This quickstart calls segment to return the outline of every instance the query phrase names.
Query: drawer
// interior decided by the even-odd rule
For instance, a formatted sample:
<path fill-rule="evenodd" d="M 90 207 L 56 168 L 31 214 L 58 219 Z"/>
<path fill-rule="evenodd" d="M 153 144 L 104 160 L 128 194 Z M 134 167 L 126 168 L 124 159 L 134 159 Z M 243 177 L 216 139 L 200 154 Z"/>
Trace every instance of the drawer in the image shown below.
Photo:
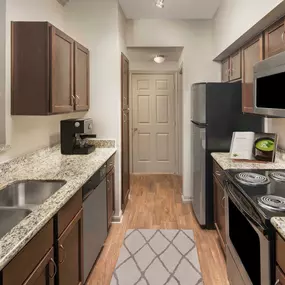
<path fill-rule="evenodd" d="M 18 284 L 23 284 L 24 282 L 35 269 L 42 259 L 53 246 L 53 219 L 47 223 L 28 244 L 17 254 L 3 270 L 3 284 L 11 285 Z"/>
<path fill-rule="evenodd" d="M 57 225 L 58 233 L 57 237 L 61 237 L 60 236 L 80 210 L 82 207 L 82 189 L 80 189 L 67 203 L 58 213 L 57 218 Z"/>
<path fill-rule="evenodd" d="M 115 165 L 115 155 L 113 155 L 107 162 L 107 170 L 106 170 L 108 174 L 114 167 Z"/>
<path fill-rule="evenodd" d="M 276 234 L 276 260 L 282 271 L 285 272 L 285 242 L 283 238 L 278 234 Z"/>
<path fill-rule="evenodd" d="M 285 285 L 285 276 L 281 269 L 280 269 L 278 265 L 276 267 L 276 283 L 274 284 L 279 285 Z"/>
<path fill-rule="evenodd" d="M 223 182 L 225 175 L 224 171 L 218 164 L 214 159 L 213 162 L 213 173 L 219 182 L 223 185 Z"/>

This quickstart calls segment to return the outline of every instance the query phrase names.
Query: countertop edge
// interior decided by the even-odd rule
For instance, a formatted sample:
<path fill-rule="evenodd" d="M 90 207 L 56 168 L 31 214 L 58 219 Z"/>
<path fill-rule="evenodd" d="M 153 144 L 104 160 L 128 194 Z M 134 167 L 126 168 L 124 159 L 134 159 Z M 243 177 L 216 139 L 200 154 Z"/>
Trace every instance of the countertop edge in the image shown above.
<path fill-rule="evenodd" d="M 74 186 L 74 189 L 71 194 L 64 197 L 67 199 L 64 199 L 51 210 L 47 216 L 42 213 L 43 217 L 40 222 L 36 223 L 35 227 L 31 229 L 26 229 L 27 233 L 25 233 L 25 237 L 23 238 L 13 246 L 5 256 L 0 259 L 0 270 L 3 270 L 6 265 L 24 248 L 27 244 L 50 220 L 52 218 L 56 215 L 60 209 L 64 207 L 67 203 L 82 187 L 102 165 L 108 161 L 117 151 L 116 147 L 108 148 L 109 152 L 108 156 L 104 157 L 104 161 L 98 165 L 96 170 L 89 175 L 80 184 Z M 13 229 L 0 239 L 1 251 L 5 250 L 5 245 L 3 249 L 2 240 L 7 239 L 11 236 L 19 234 L 18 232 L 25 229 L 31 220 L 40 214 L 41 210 L 45 205 L 49 203 L 49 202 L 59 191 L 50 196 L 44 203 L 40 205 L 29 215 L 13 228 Z"/>
<path fill-rule="evenodd" d="M 271 223 L 283 239 L 285 239 L 285 218 L 283 217 L 274 217 L 270 219 Z"/>

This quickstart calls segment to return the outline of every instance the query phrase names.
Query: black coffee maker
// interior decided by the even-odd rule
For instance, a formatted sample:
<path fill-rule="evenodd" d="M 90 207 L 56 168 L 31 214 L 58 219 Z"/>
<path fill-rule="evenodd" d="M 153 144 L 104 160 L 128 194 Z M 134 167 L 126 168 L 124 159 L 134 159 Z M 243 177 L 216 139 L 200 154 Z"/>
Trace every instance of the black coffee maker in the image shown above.
<path fill-rule="evenodd" d="M 95 146 L 88 144 L 87 138 L 96 138 L 96 135 L 92 134 L 93 130 L 93 123 L 92 119 L 69 119 L 60 121 L 61 144 L 61 153 L 66 155 L 79 154 L 89 154 L 95 150 Z"/>

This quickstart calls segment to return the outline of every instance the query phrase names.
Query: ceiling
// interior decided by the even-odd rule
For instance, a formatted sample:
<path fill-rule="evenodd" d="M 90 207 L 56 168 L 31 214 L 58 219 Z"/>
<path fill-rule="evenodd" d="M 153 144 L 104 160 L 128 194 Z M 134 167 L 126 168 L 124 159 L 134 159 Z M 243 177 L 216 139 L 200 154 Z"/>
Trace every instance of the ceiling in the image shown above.
<path fill-rule="evenodd" d="M 155 0 L 119 0 L 121 6 L 125 14 L 128 19 L 209 19 L 213 18 L 220 4 L 221 0 L 165 0 L 165 7 L 162 9 L 155 7 Z"/>
<path fill-rule="evenodd" d="M 141 47 L 138 47 L 134 48 L 128 48 L 128 57 L 130 61 L 139 62 L 153 62 L 154 57 L 157 55 L 164 55 L 166 59 L 166 61 L 178 61 L 181 55 L 183 48 L 181 47 L 151 47 L 147 48 Z"/>

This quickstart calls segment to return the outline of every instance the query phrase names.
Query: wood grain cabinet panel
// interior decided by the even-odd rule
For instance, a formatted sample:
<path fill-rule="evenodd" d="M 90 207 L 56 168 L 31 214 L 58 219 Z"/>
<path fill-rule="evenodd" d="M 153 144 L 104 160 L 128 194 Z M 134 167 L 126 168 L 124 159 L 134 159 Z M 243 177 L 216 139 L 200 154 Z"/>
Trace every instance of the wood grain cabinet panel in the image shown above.
<path fill-rule="evenodd" d="M 268 29 L 265 32 L 265 58 L 267 58 L 277 54 L 281 52 L 285 51 L 285 40 L 284 36 L 285 28 L 285 23 L 283 18 L 281 21 L 279 21 L 273 25 Z"/>
<path fill-rule="evenodd" d="M 75 106 L 75 110 L 80 111 L 87 111 L 89 108 L 89 54 L 89 50 L 83 46 L 76 42 L 75 43 L 75 48 L 74 46 L 75 52 L 75 69 L 74 67 L 75 75 L 75 99 L 76 103 Z"/>
<path fill-rule="evenodd" d="M 82 111 L 89 110 L 89 54 L 88 50 L 76 42 L 66 34 L 59 30 L 48 22 L 12 22 L 12 43 L 11 58 L 12 62 L 11 75 L 11 115 L 47 115 L 74 112 L 75 110 Z"/>
<path fill-rule="evenodd" d="M 285 275 L 282 271 L 278 265 L 276 267 L 276 283 L 274 284 L 279 285 L 285 285 Z"/>
<path fill-rule="evenodd" d="M 238 51 L 230 57 L 230 81 L 233 81 L 237 80 L 241 78 L 241 55 L 240 51 Z"/>
<path fill-rule="evenodd" d="M 55 276 L 57 272 L 57 267 L 54 260 L 54 249 L 52 248 L 46 255 L 39 264 L 23 285 L 54 285 L 55 283 Z"/>
<path fill-rule="evenodd" d="M 242 111 L 246 113 L 252 113 L 254 108 L 253 91 L 254 75 L 253 68 L 255 64 L 263 59 L 263 46 L 262 35 L 251 42 L 242 49 Z"/>
<path fill-rule="evenodd" d="M 73 88 L 74 84 L 74 56 L 74 41 L 64 33 L 54 27 L 50 27 L 51 31 L 51 80 L 52 84 L 51 88 L 52 92 L 51 101 L 51 111 L 53 114 L 60 113 L 72 112 L 74 109 L 74 92 Z"/>
<path fill-rule="evenodd" d="M 226 238 L 226 229 L 225 208 L 225 194 L 222 186 L 214 174 L 214 221 L 216 229 L 217 230 L 222 249 L 225 255 L 226 246 L 226 242 L 225 244 Z"/>
<path fill-rule="evenodd" d="M 221 74 L 222 72 L 222 82 L 228 82 L 230 80 L 229 73 L 230 66 L 229 65 L 229 59 L 227 59 L 223 61 L 221 67 L 222 65 L 221 70 L 222 68 Z"/>
<path fill-rule="evenodd" d="M 83 230 L 82 209 L 79 212 L 71 222 L 65 230 L 58 240 L 58 281 L 60 285 L 78 285 L 83 284 Z"/>
<path fill-rule="evenodd" d="M 108 221 L 108 229 L 110 229 L 112 223 L 112 219 L 114 214 L 114 198 L 115 180 L 115 174 L 114 167 L 107 175 L 107 182 L 106 186 L 107 190 L 107 203 Z"/>

